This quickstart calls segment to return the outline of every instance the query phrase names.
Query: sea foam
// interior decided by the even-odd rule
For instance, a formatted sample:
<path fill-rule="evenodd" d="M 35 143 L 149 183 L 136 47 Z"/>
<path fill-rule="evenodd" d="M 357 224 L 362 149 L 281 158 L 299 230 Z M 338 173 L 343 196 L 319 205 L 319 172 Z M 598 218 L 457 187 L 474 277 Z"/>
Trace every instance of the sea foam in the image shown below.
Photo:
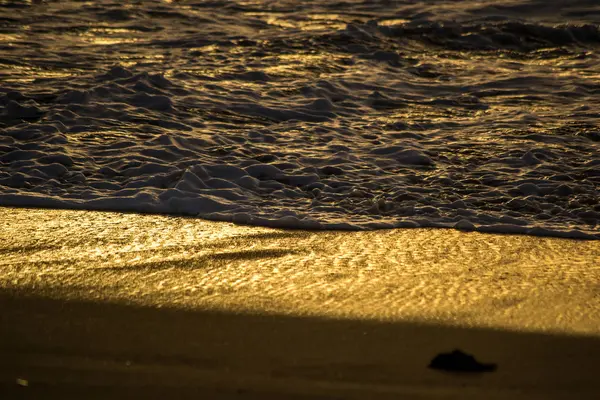
<path fill-rule="evenodd" d="M 600 131 L 598 125 L 600 36 L 595 2 L 558 6 L 541 14 L 528 5 L 499 7 L 493 2 L 470 1 L 438 5 L 382 5 L 378 2 L 353 1 L 333 15 L 331 2 L 312 2 L 301 9 L 291 3 L 263 1 L 259 8 L 245 3 L 146 2 L 134 9 L 112 2 L 81 3 L 68 1 L 36 4 L 12 3 L 0 6 L 3 20 L 0 99 L 0 205 L 50 207 L 180 214 L 247 224 L 304 229 L 371 229 L 405 227 L 447 227 L 455 229 L 599 239 Z"/>

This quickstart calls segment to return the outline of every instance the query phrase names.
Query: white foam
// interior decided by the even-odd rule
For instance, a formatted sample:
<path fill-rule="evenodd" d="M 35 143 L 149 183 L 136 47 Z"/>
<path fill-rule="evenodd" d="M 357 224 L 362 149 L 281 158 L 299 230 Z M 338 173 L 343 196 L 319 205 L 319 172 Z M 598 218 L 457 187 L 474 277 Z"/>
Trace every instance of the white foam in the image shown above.
<path fill-rule="evenodd" d="M 327 1 L 309 2 L 300 9 L 288 0 L 269 4 L 268 10 L 255 16 L 242 5 L 204 5 L 183 2 L 142 4 L 133 12 L 120 3 L 83 4 L 70 1 L 22 5 L 21 13 L 0 5 L 0 16 L 11 19 L 2 34 L 13 35 L 2 53 L 3 81 L 0 93 L 0 205 L 94 209 L 185 214 L 209 219 L 276 227 L 311 229 L 379 229 L 399 227 L 451 227 L 463 230 L 598 239 L 600 219 L 600 144 L 598 82 L 598 3 L 578 2 L 578 8 L 565 3 L 542 12 L 524 0 L 499 8 L 491 1 L 438 2 L 431 4 L 388 4 L 384 10 L 377 1 L 349 1 L 344 10 Z"/>

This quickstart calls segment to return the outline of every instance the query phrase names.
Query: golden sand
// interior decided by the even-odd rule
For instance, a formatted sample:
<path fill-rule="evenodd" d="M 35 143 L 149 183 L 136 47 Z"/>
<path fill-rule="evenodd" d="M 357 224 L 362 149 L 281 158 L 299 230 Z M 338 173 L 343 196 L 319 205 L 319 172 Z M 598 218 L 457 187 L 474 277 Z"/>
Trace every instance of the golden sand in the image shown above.
<path fill-rule="evenodd" d="M 79 211 L 0 208 L 0 398 L 98 398 L 341 399 L 596 399 L 600 389 L 596 368 L 600 358 L 599 242 L 422 229 L 363 232 L 314 232 L 274 230 L 175 217 Z M 435 355 L 456 348 L 474 354 L 480 361 L 498 364 L 497 372 L 483 374 L 448 374 L 426 368 Z"/>
<path fill-rule="evenodd" d="M 356 232 L 306 231 L 286 231 L 177 217 L 80 211 L 1 208 L 0 212 L 1 230 L 0 288 L 27 290 L 53 298 L 64 298 L 154 306 L 172 306 L 184 308 L 364 319 L 430 321 L 453 325 L 600 335 L 600 242 L 524 236 L 470 233 L 441 229 L 417 229 Z"/>

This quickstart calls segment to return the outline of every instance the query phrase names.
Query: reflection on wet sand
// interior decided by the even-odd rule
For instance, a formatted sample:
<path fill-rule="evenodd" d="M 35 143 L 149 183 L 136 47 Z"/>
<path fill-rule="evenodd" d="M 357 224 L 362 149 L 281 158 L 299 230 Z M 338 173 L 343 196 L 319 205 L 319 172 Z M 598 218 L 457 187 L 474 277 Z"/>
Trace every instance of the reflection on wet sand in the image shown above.
<path fill-rule="evenodd" d="M 28 290 L 51 297 L 185 308 L 368 319 L 433 321 L 450 325 L 492 327 L 524 331 L 566 332 L 599 335 L 600 305 L 597 294 L 600 277 L 600 248 L 597 242 L 509 235 L 495 235 L 436 229 L 413 229 L 367 232 L 329 232 L 285 231 L 165 216 L 54 210 L 13 209 L 3 208 L 0 212 L 4 224 L 1 236 L 3 245 L 0 263 L 0 287 L 12 290 Z"/>

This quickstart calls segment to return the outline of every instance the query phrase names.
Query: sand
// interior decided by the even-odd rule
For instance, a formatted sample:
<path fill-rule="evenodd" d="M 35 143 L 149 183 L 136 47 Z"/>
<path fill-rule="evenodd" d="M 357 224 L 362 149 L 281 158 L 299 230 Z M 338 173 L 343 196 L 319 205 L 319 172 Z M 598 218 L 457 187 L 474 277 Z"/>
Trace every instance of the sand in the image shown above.
<path fill-rule="evenodd" d="M 600 392 L 596 369 L 600 358 L 600 268 L 600 246 L 598 242 L 524 236 L 471 233 L 439 229 L 405 229 L 363 232 L 286 231 L 167 216 L 77 211 L 0 208 L 0 255 L 0 393 L 2 398 L 286 398 L 486 398 L 513 399 L 596 398 Z M 480 361 L 497 363 L 497 371 L 483 374 L 445 373 L 426 368 L 435 355 L 456 348 L 472 353 Z"/>

